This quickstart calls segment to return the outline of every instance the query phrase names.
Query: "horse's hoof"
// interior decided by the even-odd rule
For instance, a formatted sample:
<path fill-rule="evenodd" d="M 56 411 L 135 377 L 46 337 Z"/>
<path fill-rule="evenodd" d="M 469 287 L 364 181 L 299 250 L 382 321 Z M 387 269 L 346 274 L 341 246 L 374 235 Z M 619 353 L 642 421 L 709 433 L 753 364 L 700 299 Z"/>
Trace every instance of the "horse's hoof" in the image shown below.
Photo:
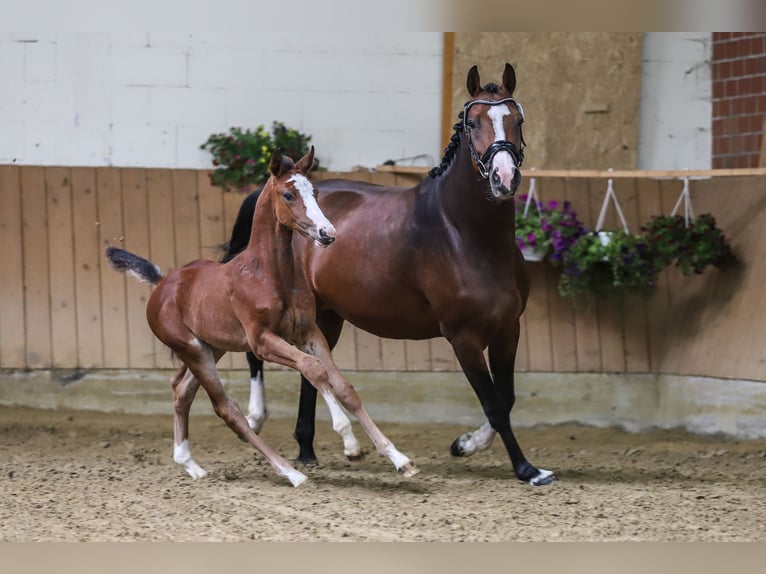
<path fill-rule="evenodd" d="M 538 474 L 534 477 L 529 480 L 528 483 L 533 486 L 543 486 L 551 484 L 558 479 L 553 472 L 548 470 L 542 469 L 538 469 Z"/>
<path fill-rule="evenodd" d="M 291 473 L 288 478 L 295 489 L 307 483 L 308 478 L 304 475 L 296 470 L 295 473 Z"/>
<path fill-rule="evenodd" d="M 461 436 L 453 441 L 450 447 L 450 452 L 452 456 L 457 457 L 461 457 L 465 456 L 465 451 L 462 444 Z"/>
<path fill-rule="evenodd" d="M 367 451 L 362 449 L 356 454 L 346 455 L 347 460 L 352 461 L 359 461 L 365 458 L 368 453 Z"/>
<path fill-rule="evenodd" d="M 420 473 L 420 471 L 413 463 L 409 463 L 398 469 L 398 470 L 404 477 L 409 478 L 414 476 Z"/>
<path fill-rule="evenodd" d="M 301 464 L 304 466 L 318 466 L 318 459 L 314 456 L 299 456 L 293 461 Z"/>

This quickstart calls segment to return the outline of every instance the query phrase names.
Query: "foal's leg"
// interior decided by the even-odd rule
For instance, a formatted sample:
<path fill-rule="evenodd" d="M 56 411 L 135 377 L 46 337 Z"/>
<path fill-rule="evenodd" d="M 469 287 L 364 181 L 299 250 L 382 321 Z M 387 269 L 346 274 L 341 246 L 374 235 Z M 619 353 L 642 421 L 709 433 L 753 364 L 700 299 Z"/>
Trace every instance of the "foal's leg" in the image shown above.
<path fill-rule="evenodd" d="M 500 435 L 513 466 L 516 477 L 533 485 L 549 484 L 554 478 L 552 472 L 539 470 L 530 464 L 523 453 L 512 430 L 510 419 L 510 410 L 514 400 L 513 381 L 513 371 L 516 345 L 518 340 L 518 325 L 515 330 L 512 334 L 511 343 L 506 346 L 512 350 L 503 354 L 497 353 L 493 355 L 493 364 L 500 370 L 502 381 L 498 388 L 494 385 L 482 352 L 482 347 L 477 338 L 462 333 L 450 341 L 463 370 L 479 400 L 492 429 Z M 458 456 L 465 455 L 464 445 L 471 447 L 471 442 L 474 438 L 474 433 L 467 433 L 454 441 L 451 448 L 452 454 Z M 489 432 L 484 425 L 477 431 L 480 444 L 487 444 L 492 440 Z"/>
<path fill-rule="evenodd" d="M 191 406 L 200 384 L 184 364 L 175 374 L 171 380 L 174 403 L 174 442 L 173 457 L 175 462 L 183 466 L 187 473 L 194 479 L 202 478 L 206 475 L 206 471 L 196 463 L 191 454 L 188 441 L 189 431 L 189 414 Z"/>
<path fill-rule="evenodd" d="M 333 395 L 356 417 L 373 442 L 378 452 L 391 460 L 397 469 L 406 476 L 413 476 L 419 472 L 408 457 L 399 452 L 378 428 L 364 409 L 358 396 L 352 386 L 339 372 L 332 361 L 330 351 L 321 333 L 317 330 L 315 335 L 310 338 L 308 344 L 315 356 L 303 352 L 272 333 L 265 333 L 261 336 L 259 354 L 266 360 L 274 362 L 296 369 L 312 383 L 325 398 L 329 405 L 334 402 Z"/>
<path fill-rule="evenodd" d="M 410 459 L 396 449 L 392 442 L 382 433 L 367 412 L 353 386 L 340 372 L 332 359 L 331 352 L 321 333 L 317 332 L 310 343 L 313 354 L 321 361 L 327 372 L 332 390 L 331 392 L 319 388 L 329 405 L 329 397 L 336 396 L 347 410 L 351 412 L 357 419 L 374 444 L 378 453 L 389 458 L 398 470 L 408 477 L 416 475 L 419 471 L 412 463 Z"/>
<path fill-rule="evenodd" d="M 242 439 L 250 443 L 265 456 L 277 474 L 286 478 L 296 487 L 306 481 L 307 477 L 292 467 L 289 462 L 272 449 L 252 430 L 237 404 L 226 392 L 218 375 L 216 364 L 217 358 L 210 347 L 195 339 L 193 345 L 186 345 L 183 351 L 176 350 L 177 354 L 186 365 L 206 391 L 210 399 L 216 414 Z"/>
<path fill-rule="evenodd" d="M 263 361 L 259 359 L 251 352 L 247 352 L 246 357 L 248 362 L 250 373 L 250 391 L 247 420 L 249 425 L 254 432 L 259 433 L 269 414 L 266 404 L 263 370 Z"/>
<path fill-rule="evenodd" d="M 299 447 L 298 461 L 304 464 L 316 464 L 317 460 L 314 450 L 313 444 L 315 432 L 315 419 L 317 390 L 306 377 L 301 376 L 301 382 L 298 412 L 294 434 Z M 323 396 L 330 412 L 333 428 L 342 438 L 344 445 L 344 454 L 350 460 L 359 460 L 364 454 L 360 444 L 354 434 L 350 421 L 333 397 L 332 402 L 328 402 L 327 395 Z M 334 348 L 340 336 L 344 320 L 334 312 L 326 310 L 319 314 L 317 323 L 325 338 L 330 349 Z"/>

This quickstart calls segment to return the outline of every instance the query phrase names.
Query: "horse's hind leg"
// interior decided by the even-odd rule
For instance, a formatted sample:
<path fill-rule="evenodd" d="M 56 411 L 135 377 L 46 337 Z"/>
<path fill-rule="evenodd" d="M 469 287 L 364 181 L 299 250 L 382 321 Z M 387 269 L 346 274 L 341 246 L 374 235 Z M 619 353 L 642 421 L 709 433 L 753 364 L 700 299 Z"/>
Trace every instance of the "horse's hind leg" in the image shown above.
<path fill-rule="evenodd" d="M 254 432 L 259 433 L 268 416 L 268 409 L 266 403 L 263 369 L 263 362 L 259 359 L 251 352 L 247 352 L 246 357 L 248 362 L 250 373 L 250 391 L 247 420 L 249 425 Z"/>
<path fill-rule="evenodd" d="M 234 400 L 227 394 L 218 376 L 216 364 L 217 358 L 210 347 L 196 340 L 194 345 L 189 345 L 182 351 L 175 351 L 206 391 L 211 401 L 215 412 L 237 436 L 251 444 L 264 455 L 277 474 L 286 478 L 296 487 L 306 481 L 307 477 L 295 469 L 282 457 L 267 445 L 250 427 L 245 417 Z"/>
<path fill-rule="evenodd" d="M 184 364 L 174 375 L 171 381 L 174 403 L 174 442 L 173 457 L 175 462 L 183 466 L 187 473 L 194 479 L 202 478 L 206 475 L 206 471 L 196 463 L 191 454 L 188 441 L 189 431 L 189 414 L 191 406 L 199 387 L 198 381 Z"/>

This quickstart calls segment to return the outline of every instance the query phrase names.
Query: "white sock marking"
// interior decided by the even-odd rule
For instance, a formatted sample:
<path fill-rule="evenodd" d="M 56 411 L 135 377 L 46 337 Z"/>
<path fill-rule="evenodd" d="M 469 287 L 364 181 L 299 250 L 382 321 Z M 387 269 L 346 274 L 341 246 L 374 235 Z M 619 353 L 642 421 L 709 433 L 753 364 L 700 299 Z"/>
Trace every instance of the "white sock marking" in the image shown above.
<path fill-rule="evenodd" d="M 250 380 L 250 394 L 247 419 L 249 425 L 254 432 L 259 433 L 268 416 L 268 410 L 266 406 L 265 390 L 262 373 L 260 371 L 256 376 Z"/>
<path fill-rule="evenodd" d="M 183 466 L 187 473 L 194 479 L 202 478 L 207 474 L 205 470 L 197 464 L 192 457 L 189 447 L 188 440 L 184 440 L 181 444 L 174 444 L 174 452 L 173 457 L 175 462 Z"/>
<path fill-rule="evenodd" d="M 481 427 L 475 431 L 466 433 L 460 437 L 460 443 L 465 456 L 470 456 L 480 450 L 484 450 L 490 447 L 496 435 L 496 431 L 492 428 L 489 422 L 485 422 Z"/>
<path fill-rule="evenodd" d="M 334 430 L 341 436 L 344 444 L 344 454 L 348 457 L 358 457 L 361 453 L 361 446 L 357 439 L 353 433 L 351 423 L 347 415 L 342 409 L 335 396 L 328 389 L 322 392 L 323 398 L 329 409 Z"/>

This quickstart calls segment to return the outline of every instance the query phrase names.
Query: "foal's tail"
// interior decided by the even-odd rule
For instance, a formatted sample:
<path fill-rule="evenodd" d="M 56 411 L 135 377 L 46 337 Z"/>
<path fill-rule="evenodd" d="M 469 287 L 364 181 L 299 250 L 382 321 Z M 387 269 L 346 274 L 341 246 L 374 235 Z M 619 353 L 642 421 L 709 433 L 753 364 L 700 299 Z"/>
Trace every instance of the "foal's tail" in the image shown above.
<path fill-rule="evenodd" d="M 109 246 L 106 250 L 106 256 L 111 266 L 116 270 L 122 272 L 126 272 L 141 281 L 155 286 L 164 276 L 158 266 L 141 257 L 119 248 Z"/>

